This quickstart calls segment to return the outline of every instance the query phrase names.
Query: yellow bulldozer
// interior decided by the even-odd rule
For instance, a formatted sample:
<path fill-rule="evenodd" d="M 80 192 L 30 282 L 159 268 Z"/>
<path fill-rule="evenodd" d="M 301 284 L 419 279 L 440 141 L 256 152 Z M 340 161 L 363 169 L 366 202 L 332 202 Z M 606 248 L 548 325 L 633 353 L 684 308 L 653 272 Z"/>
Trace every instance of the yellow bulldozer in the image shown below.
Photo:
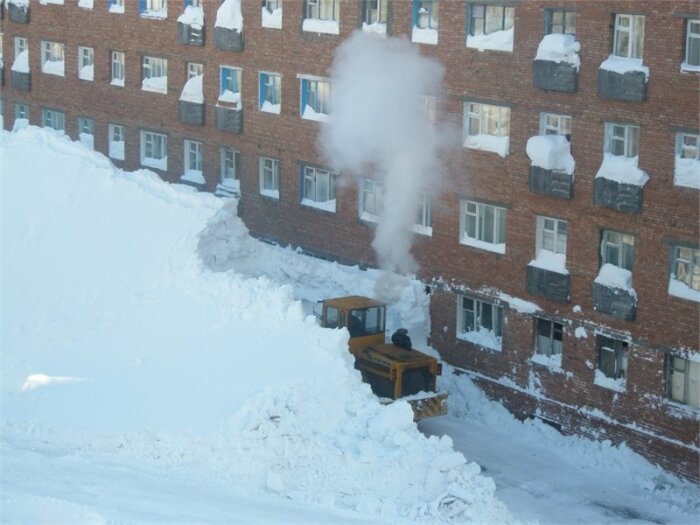
<path fill-rule="evenodd" d="M 443 370 L 438 360 L 412 348 L 406 329 L 399 329 L 393 335 L 389 344 L 385 340 L 386 304 L 364 296 L 346 296 L 322 301 L 321 323 L 324 328 L 347 328 L 350 335 L 349 350 L 355 357 L 355 368 L 360 371 L 364 382 L 368 383 L 383 403 L 389 403 L 398 399 L 406 400 L 413 408 L 415 420 L 447 414 L 447 393 L 436 393 L 436 380 Z"/>

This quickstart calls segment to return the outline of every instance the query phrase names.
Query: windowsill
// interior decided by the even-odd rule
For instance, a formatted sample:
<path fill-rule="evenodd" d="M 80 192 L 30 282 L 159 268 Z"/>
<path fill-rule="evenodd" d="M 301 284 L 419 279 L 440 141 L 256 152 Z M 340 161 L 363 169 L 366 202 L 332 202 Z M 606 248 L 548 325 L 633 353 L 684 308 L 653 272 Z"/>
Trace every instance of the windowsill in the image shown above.
<path fill-rule="evenodd" d="M 477 135 L 469 135 L 464 139 L 463 146 L 467 148 L 495 153 L 504 158 L 509 154 L 509 136 L 501 136 L 482 134 Z"/>
<path fill-rule="evenodd" d="M 334 20 L 325 20 L 308 18 L 303 21 L 302 28 L 304 32 L 329 34 L 338 35 L 339 33 L 339 23 Z"/>
<path fill-rule="evenodd" d="M 363 22 L 362 25 L 362 31 L 379 35 L 386 36 L 387 32 L 387 26 L 385 23 L 381 23 L 377 22 L 370 24 Z"/>
<path fill-rule="evenodd" d="M 125 86 L 125 82 L 124 79 L 118 80 L 120 79 L 113 79 L 110 83 L 111 86 L 119 87 L 123 87 Z"/>
<path fill-rule="evenodd" d="M 565 275 L 569 275 L 569 271 L 565 267 L 565 256 L 562 254 L 557 254 L 544 250 L 540 250 L 536 259 L 531 260 L 528 265 L 539 269 Z"/>
<path fill-rule="evenodd" d="M 478 240 L 462 235 L 460 240 L 460 244 L 471 247 L 500 254 L 505 254 L 506 247 L 505 243 L 494 244 L 483 241 Z"/>
<path fill-rule="evenodd" d="M 114 160 L 123 161 L 125 160 L 124 147 L 123 143 L 119 143 L 122 144 L 121 149 L 117 149 L 116 146 L 110 146 L 108 157 Z M 116 149 L 111 149 L 114 148 Z"/>
<path fill-rule="evenodd" d="M 700 73 L 700 65 L 692 65 L 688 64 L 685 62 L 683 62 L 680 67 L 680 71 L 686 73 Z"/>
<path fill-rule="evenodd" d="M 187 170 L 180 178 L 180 180 L 200 185 L 206 184 L 206 181 L 201 170 Z"/>
<path fill-rule="evenodd" d="M 280 114 L 281 112 L 281 104 L 272 104 L 267 101 L 265 101 L 260 105 L 259 110 L 262 112 L 276 114 Z"/>
<path fill-rule="evenodd" d="M 419 235 L 430 237 L 432 237 L 433 232 L 433 228 L 429 226 L 427 226 L 420 224 L 414 224 L 411 226 L 411 230 L 415 233 Z"/>
<path fill-rule="evenodd" d="M 700 291 L 691 288 L 686 283 L 671 276 L 668 288 L 668 294 L 675 297 L 696 302 L 700 302 Z"/>
<path fill-rule="evenodd" d="M 416 26 L 413 26 L 411 40 L 413 43 L 417 43 L 433 45 L 438 45 L 438 30 L 430 28 L 420 28 Z"/>
<path fill-rule="evenodd" d="M 260 195 L 263 197 L 270 199 L 274 199 L 275 201 L 279 201 L 280 196 L 279 195 L 279 190 L 272 190 L 260 189 Z"/>
<path fill-rule="evenodd" d="M 163 10 L 157 11 L 149 11 L 141 12 L 140 15 L 141 18 L 147 19 L 166 20 L 168 15 L 167 9 Z"/>
<path fill-rule="evenodd" d="M 316 112 L 314 109 L 307 105 L 304 110 L 301 116 L 302 119 L 315 121 L 318 122 L 327 122 L 329 117 L 327 114 L 321 113 Z"/>
<path fill-rule="evenodd" d="M 626 390 L 626 382 L 624 378 L 618 379 L 613 379 L 606 376 L 603 372 L 598 369 L 595 370 L 594 383 L 596 385 L 616 392 L 620 392 L 624 393 Z"/>
<path fill-rule="evenodd" d="M 674 173 L 674 185 L 679 186 L 697 189 L 700 189 L 700 160 L 692 159 L 684 159 L 677 155 L 676 154 Z"/>
<path fill-rule="evenodd" d="M 336 213 L 336 199 L 329 200 L 324 202 L 320 202 L 305 198 L 301 200 L 301 205 L 311 208 L 330 213 Z"/>
<path fill-rule="evenodd" d="M 167 156 L 162 159 L 154 159 L 145 157 L 141 159 L 141 165 L 146 167 L 160 170 L 167 171 Z"/>
<path fill-rule="evenodd" d="M 474 345 L 480 349 L 495 352 L 501 352 L 502 348 L 502 339 L 494 335 L 492 331 L 483 329 L 477 331 L 459 332 L 457 335 L 457 339 Z"/>
<path fill-rule="evenodd" d="M 545 367 L 554 373 L 563 374 L 567 373 L 561 368 L 562 354 L 556 354 L 549 356 L 542 354 L 535 353 L 530 360 L 531 362 L 541 366 Z"/>
<path fill-rule="evenodd" d="M 147 78 L 142 80 L 141 90 L 145 91 L 159 93 L 163 94 L 167 94 L 167 77 L 153 77 L 151 78 Z"/>
<path fill-rule="evenodd" d="M 109 9 L 109 13 L 120 14 L 124 14 L 125 12 L 125 6 L 110 5 Z"/>
<path fill-rule="evenodd" d="M 52 65 L 55 63 L 44 63 L 41 69 L 42 73 L 50 75 L 65 77 L 65 62 L 61 61 L 62 62 L 56 62 L 57 65 Z"/>
<path fill-rule="evenodd" d="M 466 47 L 469 48 L 476 49 L 481 52 L 486 50 L 506 52 L 513 52 L 513 37 L 514 31 L 512 27 L 508 29 L 495 31 L 486 35 L 468 35 L 466 41 Z"/>

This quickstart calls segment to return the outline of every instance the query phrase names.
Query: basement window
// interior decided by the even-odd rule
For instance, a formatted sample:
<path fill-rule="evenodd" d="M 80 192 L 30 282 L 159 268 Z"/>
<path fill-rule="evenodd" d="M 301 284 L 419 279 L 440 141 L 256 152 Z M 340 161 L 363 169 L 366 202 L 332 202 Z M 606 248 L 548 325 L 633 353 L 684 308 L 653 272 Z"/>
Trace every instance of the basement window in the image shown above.
<path fill-rule="evenodd" d="M 56 131 L 63 132 L 65 129 L 65 114 L 64 112 L 46 108 L 42 109 L 42 126 L 46 128 L 52 129 Z"/>

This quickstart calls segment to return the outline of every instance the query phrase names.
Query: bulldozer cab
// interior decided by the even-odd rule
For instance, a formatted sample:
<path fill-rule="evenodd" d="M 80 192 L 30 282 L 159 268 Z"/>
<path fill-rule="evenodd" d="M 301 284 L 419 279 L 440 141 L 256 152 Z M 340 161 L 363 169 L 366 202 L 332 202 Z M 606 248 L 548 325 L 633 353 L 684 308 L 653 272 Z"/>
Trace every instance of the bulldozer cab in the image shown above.
<path fill-rule="evenodd" d="M 380 345 L 384 343 L 386 315 L 386 304 L 362 296 L 350 296 L 323 301 L 323 309 L 321 319 L 322 326 L 328 328 L 346 328 L 350 334 L 350 350 L 354 355 L 361 349 L 368 346 Z"/>

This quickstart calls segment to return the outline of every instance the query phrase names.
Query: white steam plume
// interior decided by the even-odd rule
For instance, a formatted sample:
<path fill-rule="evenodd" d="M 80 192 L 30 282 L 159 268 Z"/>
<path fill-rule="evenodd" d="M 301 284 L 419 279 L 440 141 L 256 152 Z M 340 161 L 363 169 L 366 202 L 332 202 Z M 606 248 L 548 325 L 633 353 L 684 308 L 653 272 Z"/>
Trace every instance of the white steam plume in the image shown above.
<path fill-rule="evenodd" d="M 356 32 L 338 47 L 331 69 L 332 85 L 332 114 L 327 124 L 321 127 L 320 145 L 327 159 L 334 169 L 348 173 L 359 179 L 366 177 L 375 179 L 383 185 L 383 207 L 372 245 L 377 255 L 380 268 L 388 272 L 415 273 L 417 265 L 410 252 L 414 234 L 411 228 L 415 222 L 421 191 L 437 193 L 443 169 L 441 160 L 450 142 L 441 131 L 450 127 L 431 124 L 424 110 L 424 95 L 437 96 L 441 90 L 443 68 L 437 61 L 420 55 L 418 49 L 403 39 L 377 37 L 371 34 Z"/>

